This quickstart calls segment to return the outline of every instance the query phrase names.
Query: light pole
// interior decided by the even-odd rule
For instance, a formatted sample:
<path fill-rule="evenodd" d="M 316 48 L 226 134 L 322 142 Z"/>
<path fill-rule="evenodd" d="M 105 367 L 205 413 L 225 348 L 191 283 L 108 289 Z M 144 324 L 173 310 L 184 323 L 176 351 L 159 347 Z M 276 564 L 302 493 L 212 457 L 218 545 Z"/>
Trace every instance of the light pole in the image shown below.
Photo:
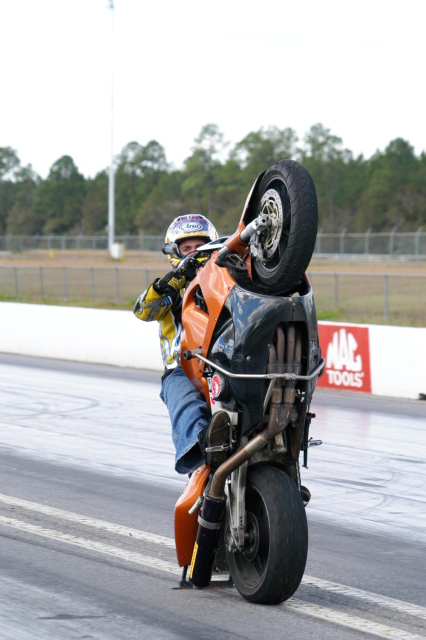
<path fill-rule="evenodd" d="M 114 172 L 113 138 L 113 118 L 114 96 L 114 0 L 108 0 L 109 2 L 108 8 L 111 9 L 111 153 L 109 173 L 108 206 L 108 250 L 111 256 L 113 252 L 113 248 L 115 232 L 115 195 Z"/>

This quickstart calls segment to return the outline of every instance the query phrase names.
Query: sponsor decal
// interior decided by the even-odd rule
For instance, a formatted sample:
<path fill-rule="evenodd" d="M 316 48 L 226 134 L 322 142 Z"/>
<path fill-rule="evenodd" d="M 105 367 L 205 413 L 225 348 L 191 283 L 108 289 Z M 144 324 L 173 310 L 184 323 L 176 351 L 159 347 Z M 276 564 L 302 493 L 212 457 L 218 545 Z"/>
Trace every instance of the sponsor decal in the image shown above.
<path fill-rule="evenodd" d="M 198 550 L 198 546 L 197 542 L 195 542 L 192 556 L 189 576 L 191 580 L 192 576 L 196 559 Z"/>
<path fill-rule="evenodd" d="M 211 381 L 211 392 L 214 398 L 218 398 L 219 395 L 221 390 L 221 382 L 220 378 L 218 374 L 214 374 Z"/>
<path fill-rule="evenodd" d="M 207 379 L 209 392 L 210 404 L 212 408 L 216 403 L 216 400 L 214 395 L 213 392 L 213 388 L 212 377 L 207 377 Z"/>
<path fill-rule="evenodd" d="M 323 387 L 371 393 L 370 353 L 369 348 L 369 327 L 353 327 L 323 324 L 319 324 L 319 335 L 322 354 L 326 361 L 324 374 L 318 381 L 318 386 Z"/>
<path fill-rule="evenodd" d="M 184 225 L 183 226 L 183 230 L 187 233 L 189 233 L 203 230 L 203 225 L 199 223 L 195 222 L 189 222 Z"/>

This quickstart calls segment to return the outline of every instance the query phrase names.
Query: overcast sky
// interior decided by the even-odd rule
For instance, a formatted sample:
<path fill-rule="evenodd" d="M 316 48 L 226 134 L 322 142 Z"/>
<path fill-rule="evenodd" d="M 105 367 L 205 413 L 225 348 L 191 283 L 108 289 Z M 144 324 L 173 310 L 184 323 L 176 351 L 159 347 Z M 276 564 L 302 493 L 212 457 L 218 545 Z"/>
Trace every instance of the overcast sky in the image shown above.
<path fill-rule="evenodd" d="M 353 152 L 369 157 L 398 136 L 410 141 L 418 155 L 426 149 L 425 27 L 426 23 L 426 2 L 422 0 L 357 0 L 291 0 L 216 0 L 210 3 L 199 0 L 114 0 L 114 153 L 134 139 L 143 145 L 154 138 L 165 148 L 168 160 L 178 168 L 189 154 L 195 138 L 204 124 L 216 122 L 227 140 L 234 144 L 248 133 L 270 125 L 294 128 L 301 139 L 311 125 L 321 122 Z M 29 163 L 44 178 L 52 165 L 61 155 L 71 155 L 83 175 L 92 176 L 109 165 L 111 117 L 111 13 L 108 0 L 0 0 L 0 145 L 16 149 L 23 165 Z"/>

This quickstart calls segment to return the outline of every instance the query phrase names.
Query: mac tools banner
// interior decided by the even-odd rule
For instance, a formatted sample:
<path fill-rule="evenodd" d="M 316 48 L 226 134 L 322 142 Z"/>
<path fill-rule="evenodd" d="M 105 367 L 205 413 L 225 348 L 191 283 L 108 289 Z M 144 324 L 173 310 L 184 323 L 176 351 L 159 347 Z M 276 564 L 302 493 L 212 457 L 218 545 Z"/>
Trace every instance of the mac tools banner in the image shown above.
<path fill-rule="evenodd" d="M 351 325 L 319 323 L 319 336 L 322 355 L 326 361 L 324 373 L 317 383 L 318 387 L 334 388 L 371 393 L 370 345 L 369 340 L 369 327 L 363 327 Z"/>

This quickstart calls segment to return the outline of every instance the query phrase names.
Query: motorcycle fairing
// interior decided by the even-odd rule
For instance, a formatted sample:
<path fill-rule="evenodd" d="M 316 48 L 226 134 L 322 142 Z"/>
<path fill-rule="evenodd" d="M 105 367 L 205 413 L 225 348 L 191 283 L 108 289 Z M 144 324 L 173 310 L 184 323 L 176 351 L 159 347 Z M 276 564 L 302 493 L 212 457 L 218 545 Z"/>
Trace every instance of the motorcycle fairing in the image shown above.
<path fill-rule="evenodd" d="M 238 285 L 227 269 L 217 265 L 213 257 L 198 273 L 197 277 L 190 285 L 185 295 L 182 314 L 183 321 L 182 350 L 202 348 L 202 355 L 207 356 L 232 373 L 243 374 L 266 374 L 268 351 L 264 346 L 272 343 L 277 325 L 292 322 L 302 323 L 310 345 L 318 344 L 318 330 L 312 289 L 306 276 L 300 285 L 299 295 L 287 296 L 270 296 L 253 292 Z M 231 390 L 242 410 L 241 434 L 246 433 L 262 419 L 263 405 L 260 399 L 264 397 L 266 381 L 253 379 L 229 379 Z M 195 358 L 189 361 L 182 361 L 182 366 L 187 376 L 202 392 L 210 406 L 210 397 L 207 379 L 203 377 L 204 363 Z M 320 350 L 312 348 L 304 356 L 303 372 L 311 371 L 319 362 Z M 198 306 L 196 301 L 203 293 L 207 304 L 207 311 Z M 309 383 L 306 388 L 309 403 L 315 384 Z M 190 316 L 190 322 L 185 322 L 186 315 Z"/>
<path fill-rule="evenodd" d="M 227 297 L 217 330 L 207 356 L 232 373 L 239 374 L 257 374 L 267 373 L 268 351 L 264 346 L 272 343 L 278 325 L 293 322 L 302 324 L 309 341 L 318 342 L 318 332 L 312 288 L 305 281 L 304 295 L 289 297 L 273 297 L 251 292 L 236 285 Z M 234 396 L 242 409 L 241 436 L 261 421 L 263 414 L 263 400 L 265 389 L 265 380 L 255 379 L 228 378 Z M 311 371 L 319 362 L 320 355 L 317 351 L 311 350 L 303 356 L 303 372 Z"/>
<path fill-rule="evenodd" d="M 183 327 L 181 345 L 182 354 L 187 348 L 191 350 L 201 348 L 203 356 L 207 355 L 216 324 L 226 299 L 236 282 L 227 269 L 220 268 L 214 261 L 218 252 L 214 252 L 211 259 L 197 272 L 197 276 L 191 283 L 185 293 L 182 310 L 182 323 Z M 195 358 L 189 361 L 182 360 L 181 364 L 187 376 L 200 391 L 204 394 L 209 405 L 210 401 L 207 381 L 203 376 L 204 364 Z M 206 311 L 197 306 L 197 299 L 200 295 L 193 297 L 198 287 L 207 300 Z"/>
<path fill-rule="evenodd" d="M 175 506 L 175 541 L 177 557 L 179 566 L 183 567 L 190 564 L 198 529 L 198 517 L 199 509 L 190 515 L 189 511 L 203 494 L 208 478 L 210 472 L 210 468 L 207 464 L 203 464 L 194 471 L 183 493 L 178 500 Z"/>

